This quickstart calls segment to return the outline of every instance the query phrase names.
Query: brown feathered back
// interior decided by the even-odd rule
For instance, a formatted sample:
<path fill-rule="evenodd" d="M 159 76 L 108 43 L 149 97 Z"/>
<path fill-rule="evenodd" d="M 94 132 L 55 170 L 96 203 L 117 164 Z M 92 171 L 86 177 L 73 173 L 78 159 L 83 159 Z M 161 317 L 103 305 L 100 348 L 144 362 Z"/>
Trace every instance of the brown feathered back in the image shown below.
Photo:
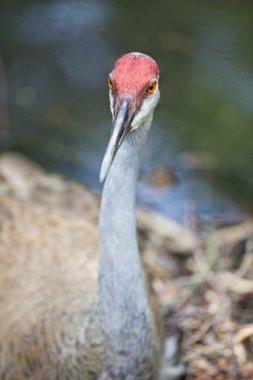
<path fill-rule="evenodd" d="M 1 156 L 0 165 L 0 298 L 1 359 L 0 380 L 5 379 L 4 372 L 13 372 L 12 376 L 7 378 L 18 380 L 22 373 L 29 372 L 29 367 L 36 367 L 36 362 L 48 362 L 48 366 L 55 357 L 62 361 L 72 349 L 75 356 L 77 337 L 83 333 L 77 329 L 85 326 L 84 321 L 91 309 L 95 296 L 97 276 L 97 231 L 98 197 L 91 191 L 54 175 L 49 175 L 18 156 Z"/>

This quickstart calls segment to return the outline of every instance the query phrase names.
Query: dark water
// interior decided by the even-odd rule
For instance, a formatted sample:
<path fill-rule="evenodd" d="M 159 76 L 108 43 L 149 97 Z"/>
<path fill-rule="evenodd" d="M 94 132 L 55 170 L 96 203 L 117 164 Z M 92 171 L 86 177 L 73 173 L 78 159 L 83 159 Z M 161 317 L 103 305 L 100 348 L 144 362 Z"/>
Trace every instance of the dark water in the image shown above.
<path fill-rule="evenodd" d="M 156 112 L 151 138 L 144 156 L 142 175 L 138 188 L 138 200 L 182 221 L 188 202 L 195 204 L 197 216 L 202 220 L 233 220 L 242 211 L 253 212 L 253 43 L 253 4 L 251 0 L 237 1 L 182 1 L 82 0 L 26 1 L 16 0 L 0 4 L 0 49 L 5 69 L 8 87 L 9 128 L 10 132 L 9 147 L 23 152 L 49 169 L 58 171 L 94 187 L 98 187 L 98 172 L 110 130 L 110 115 L 108 106 L 106 78 L 115 58 L 125 52 L 140 51 L 149 54 L 159 62 L 161 75 L 161 102 Z M 151 168 L 159 166 L 165 168 L 171 181 L 170 186 L 156 187 L 148 180 Z"/>

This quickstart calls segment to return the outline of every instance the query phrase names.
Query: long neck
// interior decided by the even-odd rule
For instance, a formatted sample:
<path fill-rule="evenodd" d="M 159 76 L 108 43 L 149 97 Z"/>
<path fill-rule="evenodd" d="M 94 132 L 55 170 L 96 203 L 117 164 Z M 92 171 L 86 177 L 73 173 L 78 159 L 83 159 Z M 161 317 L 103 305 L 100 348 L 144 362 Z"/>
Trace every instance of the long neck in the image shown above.
<path fill-rule="evenodd" d="M 124 339 L 125 343 L 130 340 L 129 331 L 139 330 L 144 328 L 143 324 L 149 322 L 149 311 L 136 239 L 135 201 L 136 185 L 140 155 L 148 133 L 152 119 L 152 114 L 149 119 L 137 130 L 128 135 L 117 153 L 109 172 L 103 190 L 100 214 L 100 245 L 99 268 L 98 299 L 103 326 L 107 335 L 112 335 L 116 346 L 118 341 Z"/>

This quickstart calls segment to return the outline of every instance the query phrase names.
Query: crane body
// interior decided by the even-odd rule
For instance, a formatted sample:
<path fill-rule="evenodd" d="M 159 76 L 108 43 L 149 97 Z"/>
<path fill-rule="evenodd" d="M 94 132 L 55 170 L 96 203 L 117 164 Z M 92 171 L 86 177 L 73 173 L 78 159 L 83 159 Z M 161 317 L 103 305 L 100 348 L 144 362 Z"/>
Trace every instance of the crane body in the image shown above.
<path fill-rule="evenodd" d="M 52 192 L 45 200 L 40 194 L 40 186 L 34 180 L 28 193 L 14 200 L 8 192 L 0 203 L 0 213 L 6 211 L 0 234 L 0 380 L 121 380 L 154 380 L 158 378 L 161 347 L 154 311 L 151 306 L 136 239 L 135 202 L 136 184 L 141 153 L 150 129 L 154 110 L 159 99 L 158 76 L 158 67 L 153 59 L 141 53 L 129 53 L 119 58 L 108 78 L 110 105 L 113 121 L 112 133 L 104 158 L 99 178 L 104 182 L 100 211 L 99 233 L 81 208 L 74 215 L 75 203 L 75 194 L 68 194 L 64 202 Z"/>

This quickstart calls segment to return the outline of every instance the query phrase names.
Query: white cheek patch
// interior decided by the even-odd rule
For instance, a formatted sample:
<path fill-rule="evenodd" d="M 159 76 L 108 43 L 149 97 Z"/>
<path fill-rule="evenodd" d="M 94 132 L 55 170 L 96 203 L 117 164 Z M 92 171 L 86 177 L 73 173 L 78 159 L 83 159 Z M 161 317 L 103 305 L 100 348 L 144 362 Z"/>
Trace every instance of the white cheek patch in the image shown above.
<path fill-rule="evenodd" d="M 133 130 L 137 129 L 145 120 L 150 113 L 151 111 L 152 113 L 159 100 L 160 96 L 160 95 L 158 87 L 157 87 L 156 91 L 151 95 L 145 99 L 144 100 L 141 107 L 139 111 L 133 120 L 131 124 Z"/>

